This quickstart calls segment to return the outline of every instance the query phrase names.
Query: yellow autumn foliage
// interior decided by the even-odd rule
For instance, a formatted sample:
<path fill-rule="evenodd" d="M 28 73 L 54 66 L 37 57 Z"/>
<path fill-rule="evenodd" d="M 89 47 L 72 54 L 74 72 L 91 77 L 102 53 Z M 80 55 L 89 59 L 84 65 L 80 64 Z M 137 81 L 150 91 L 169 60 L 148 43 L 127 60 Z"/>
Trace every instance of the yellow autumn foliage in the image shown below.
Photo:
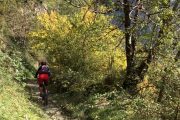
<path fill-rule="evenodd" d="M 37 28 L 29 33 L 31 47 L 33 51 L 41 50 L 51 58 L 49 62 L 50 62 L 57 67 L 58 66 L 53 63 L 58 61 L 60 63 L 59 66 L 63 67 L 62 63 L 63 64 L 70 67 L 70 69 L 74 70 L 81 74 L 81 76 L 88 74 L 88 76 L 85 76 L 87 82 L 82 82 L 80 78 L 75 88 L 82 89 L 85 85 L 90 83 L 97 82 L 96 79 L 102 81 L 105 75 L 109 74 L 110 64 L 109 65 L 112 56 L 114 60 L 112 68 L 118 75 L 120 70 L 125 70 L 126 64 L 125 54 L 122 50 L 120 46 L 118 46 L 120 41 L 123 37 L 122 32 L 114 27 L 114 26 L 109 24 L 108 20 L 110 17 L 102 15 L 96 15 L 90 11 L 87 7 L 83 7 L 85 8 L 81 8 L 80 12 L 75 13 L 74 16 L 70 16 L 62 15 L 56 12 L 52 11 L 48 14 L 46 13 L 39 15 L 37 19 L 38 19 L 39 23 L 37 26 Z"/>
<path fill-rule="evenodd" d="M 37 18 L 41 25 L 46 29 L 43 29 L 47 31 L 45 32 L 49 31 L 58 33 L 62 35 L 63 36 L 65 36 L 70 30 L 72 26 L 69 21 L 67 16 L 63 15 L 59 15 L 57 12 L 53 11 L 51 11 L 50 14 L 46 13 L 39 15 Z"/>
<path fill-rule="evenodd" d="M 80 14 L 84 16 L 82 16 L 83 18 L 82 17 L 83 21 L 84 22 L 86 22 L 84 23 L 89 24 L 93 22 L 95 17 L 95 13 L 91 12 L 88 7 L 84 7 L 82 8 L 81 9 Z"/>

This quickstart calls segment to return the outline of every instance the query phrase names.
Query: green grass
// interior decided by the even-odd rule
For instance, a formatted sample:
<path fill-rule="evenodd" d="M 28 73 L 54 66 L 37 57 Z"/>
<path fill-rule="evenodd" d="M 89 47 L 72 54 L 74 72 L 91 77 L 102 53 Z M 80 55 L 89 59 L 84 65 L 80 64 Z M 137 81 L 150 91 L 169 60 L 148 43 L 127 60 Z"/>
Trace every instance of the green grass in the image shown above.
<path fill-rule="evenodd" d="M 29 99 L 28 93 L 25 90 L 22 80 L 25 80 L 28 76 L 28 71 L 23 65 L 21 61 L 22 60 L 20 56 L 16 56 L 18 55 L 16 54 L 10 57 L 8 53 L 4 53 L 0 51 L 0 97 L 0 120 L 48 120 L 48 115 L 47 117 L 40 108 L 36 104 L 32 103 Z"/>
<path fill-rule="evenodd" d="M 24 119 L 33 120 L 46 120 L 47 118 L 47 116 L 45 116 L 42 110 L 35 105 L 31 103 L 28 99 L 27 93 L 24 90 L 23 86 L 18 84 L 10 79 L 10 80 L 1 79 L 0 82 L 0 88 L 1 86 L 0 93 L 0 119 L 3 120 L 26 120 Z"/>
<path fill-rule="evenodd" d="M 68 95 L 68 93 L 66 93 L 59 95 L 58 94 L 53 96 L 53 99 L 56 99 L 63 107 L 66 111 L 71 112 L 71 116 L 75 118 L 78 118 L 90 120 L 146 120 L 156 120 L 160 119 L 161 107 L 159 104 L 151 100 L 147 99 L 143 99 L 139 97 L 132 98 L 132 97 L 128 95 L 125 91 L 122 90 L 118 91 L 113 91 L 100 94 L 98 93 L 89 95 L 88 97 L 78 94 L 76 95 Z M 75 102 L 74 98 L 76 101 L 80 101 L 79 102 Z"/>

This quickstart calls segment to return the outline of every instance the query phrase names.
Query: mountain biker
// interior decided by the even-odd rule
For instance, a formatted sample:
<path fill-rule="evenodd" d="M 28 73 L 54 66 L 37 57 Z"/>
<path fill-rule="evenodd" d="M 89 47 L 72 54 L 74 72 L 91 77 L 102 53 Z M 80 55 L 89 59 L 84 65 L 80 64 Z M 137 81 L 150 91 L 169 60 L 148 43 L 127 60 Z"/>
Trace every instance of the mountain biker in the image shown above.
<path fill-rule="evenodd" d="M 43 61 L 44 62 L 41 62 L 39 67 L 35 75 L 35 78 L 37 78 L 39 86 L 40 97 L 41 96 L 42 98 L 43 87 L 42 89 L 43 83 L 44 81 L 45 86 L 48 86 L 48 81 L 51 74 L 48 65 L 47 67 L 47 63 Z M 46 91 L 47 93 L 47 90 Z"/>

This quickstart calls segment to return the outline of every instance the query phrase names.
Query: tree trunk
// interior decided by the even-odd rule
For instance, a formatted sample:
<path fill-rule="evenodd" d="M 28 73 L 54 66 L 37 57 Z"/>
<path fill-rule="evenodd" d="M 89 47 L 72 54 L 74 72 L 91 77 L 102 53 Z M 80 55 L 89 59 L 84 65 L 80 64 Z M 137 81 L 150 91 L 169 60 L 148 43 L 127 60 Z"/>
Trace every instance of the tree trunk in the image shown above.
<path fill-rule="evenodd" d="M 136 42 L 135 33 L 134 31 L 130 31 L 131 24 L 131 20 L 129 16 L 129 15 L 131 11 L 130 6 L 131 6 L 129 1 L 128 0 L 124 0 L 124 14 L 125 22 L 124 20 L 125 32 L 125 43 L 127 64 L 126 73 L 126 78 L 124 82 L 123 83 L 123 88 L 127 90 L 131 95 L 133 95 L 137 94 L 138 90 L 137 88 L 137 84 L 143 81 L 144 77 L 148 70 L 149 66 L 149 65 L 153 60 L 155 51 L 159 51 L 158 50 L 160 43 L 158 40 L 157 41 L 153 47 L 153 48 L 149 50 L 147 58 L 138 65 L 136 64 L 134 59 L 135 57 L 135 50 Z M 164 31 L 164 26 L 168 27 L 168 23 L 172 20 L 166 19 L 162 19 L 163 23 L 162 28 L 160 28 L 159 34 L 157 39 L 161 40 L 160 39 L 163 37 Z M 136 22 L 138 15 L 139 10 L 137 8 L 135 11 L 134 20 L 133 27 L 136 26 Z M 177 0 L 173 8 L 173 11 L 176 11 L 179 3 Z M 165 91 L 163 89 L 165 88 L 162 88 L 161 92 Z M 137 0 L 137 4 L 141 1 Z M 176 59 L 178 59 L 178 56 L 180 55 L 177 55 Z M 161 99 L 160 97 L 159 99 Z"/>
<path fill-rule="evenodd" d="M 125 29 L 125 43 L 127 64 L 126 73 L 126 78 L 123 84 L 123 88 L 127 90 L 131 95 L 132 93 L 132 95 L 137 93 L 137 87 L 136 87 L 138 83 L 137 79 L 136 78 L 135 68 L 134 61 L 135 50 L 136 40 L 133 33 L 130 30 L 131 24 L 131 20 L 129 16 L 130 12 L 130 4 L 128 0 L 124 0 L 124 11 L 125 19 L 124 23 Z M 134 20 L 136 21 L 137 16 L 138 14 L 138 10 L 136 10 L 136 15 L 135 13 Z"/>

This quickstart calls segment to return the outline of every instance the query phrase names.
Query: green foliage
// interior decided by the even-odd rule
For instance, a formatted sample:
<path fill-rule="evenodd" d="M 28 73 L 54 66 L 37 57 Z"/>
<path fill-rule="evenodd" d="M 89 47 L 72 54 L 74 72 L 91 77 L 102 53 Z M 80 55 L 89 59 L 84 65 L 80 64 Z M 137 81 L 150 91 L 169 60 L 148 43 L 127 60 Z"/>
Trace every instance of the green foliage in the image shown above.
<path fill-rule="evenodd" d="M 97 94 L 92 94 L 87 98 L 82 98 L 86 100 L 83 100 L 78 98 L 78 95 L 73 96 L 69 97 L 70 96 L 61 95 L 61 97 L 56 96 L 60 101 L 61 104 L 65 106 L 67 110 L 73 111 L 73 116 L 76 117 L 83 119 L 88 119 L 107 120 L 144 120 L 144 119 L 148 120 L 157 119 L 161 119 L 162 108 L 163 108 L 161 105 L 150 99 L 144 99 L 140 97 L 137 97 L 133 98 L 133 97 L 129 95 L 123 90 L 118 91 L 114 90 L 115 91 L 107 92 L 103 94 L 95 93 Z M 65 100 L 71 98 L 68 103 L 62 103 L 63 99 L 59 99 L 63 96 Z M 80 102 L 74 103 L 74 99 L 78 99 L 77 101 L 82 101 Z"/>
<path fill-rule="evenodd" d="M 2 68 L 6 74 L 12 74 L 10 75 L 14 77 L 12 78 L 18 81 L 26 80 L 29 76 L 30 77 L 29 69 L 28 71 L 22 64 L 21 53 L 17 52 L 13 52 L 9 53 L 12 55 L 8 55 L 7 53 L 4 53 L 0 52 L 0 54 L 1 60 L 0 58 L 1 63 L 0 61 L 1 66 L 5 66 L 3 67 Z"/>
<path fill-rule="evenodd" d="M 47 1 L 35 0 L 26 1 L 22 0 L 4 0 L 0 2 L 0 42 L 1 46 L 0 57 L 0 118 L 9 120 L 20 119 L 40 119 L 44 117 L 41 110 L 31 104 L 22 86 L 16 83 L 24 84 L 21 82 L 27 79 L 27 77 L 31 77 L 31 73 L 35 71 L 32 65 L 33 60 L 29 53 L 35 57 L 39 55 L 47 58 L 52 71 L 53 79 L 57 86 L 57 89 L 65 88 L 67 92 L 56 98 L 60 103 L 63 96 L 65 101 L 64 105 L 72 111 L 74 116 L 84 119 L 117 120 L 138 120 L 177 119 L 180 117 L 178 113 L 180 100 L 179 82 L 179 60 L 174 58 L 178 55 L 179 49 L 179 23 L 178 10 L 173 9 L 172 2 L 179 2 L 176 0 L 172 1 L 168 0 L 140 0 L 145 9 L 140 9 L 135 2 L 130 3 L 132 14 L 132 19 L 137 8 L 139 8 L 138 14 L 136 20 L 131 20 L 130 33 L 136 40 L 136 42 L 133 60 L 134 67 L 131 72 L 134 74 L 140 74 L 136 68 L 141 65 L 142 61 L 146 60 L 150 50 L 153 50 L 152 61 L 149 65 L 145 62 L 147 69 L 143 82 L 137 85 L 139 91 L 138 95 L 133 97 L 128 95 L 125 91 L 121 90 L 117 91 L 114 87 L 106 83 L 113 83 L 117 88 L 125 79 L 124 75 L 126 68 L 126 56 L 123 50 L 125 45 L 124 40 L 124 30 L 121 31 L 119 25 L 124 24 L 124 17 L 122 8 L 123 4 L 113 0 L 104 1 L 100 0 L 96 3 L 91 0 L 86 1 L 82 0 L 72 0 L 69 2 L 62 0 L 45 0 Z M 118 28 L 109 22 L 114 20 L 117 16 Z M 106 86 L 110 91 L 105 90 Z M 114 11 L 115 13 L 109 14 Z"/>
<path fill-rule="evenodd" d="M 12 78 L 9 78 L 9 79 L 4 75 L 4 78 L 0 80 L 0 84 L 1 88 L 0 93 L 0 101 L 1 99 L 0 108 L 0 118 L 4 120 L 19 120 L 30 119 L 34 119 L 43 120 L 47 118 L 47 116 L 43 115 L 43 113 L 38 107 L 33 105 L 28 99 L 27 93 L 24 91 L 22 86 L 17 84 L 17 83 L 12 80 Z M 7 73 L 3 73 L 5 74 Z"/>
<path fill-rule="evenodd" d="M 15 120 L 34 119 L 41 119 L 43 120 L 47 118 L 47 116 L 43 115 L 43 113 L 38 107 L 33 105 L 28 99 L 27 91 L 26 93 L 24 90 L 24 89 L 23 85 L 19 85 L 16 81 L 20 81 L 19 82 L 24 79 L 27 79 L 27 75 L 26 74 L 27 70 L 22 66 L 21 60 L 18 55 L 14 53 L 10 56 L 6 53 L 3 53 L 0 51 L 0 96 L 0 102 L 1 100 L 0 107 L 0 118 L 4 120 Z"/>
<path fill-rule="evenodd" d="M 89 11 L 86 7 L 81 9 L 81 11 L 76 13 L 72 16 L 68 17 L 64 15 L 61 15 L 55 12 L 51 12 L 50 14 L 43 14 L 38 17 L 40 24 L 36 29 L 29 34 L 30 38 L 30 42 L 33 50 L 41 50 L 48 58 L 50 66 L 54 67 L 55 71 L 53 71 L 60 74 L 55 78 L 61 78 L 62 83 L 67 85 L 67 84 L 71 85 L 67 87 L 69 87 L 75 90 L 83 90 L 87 86 L 92 85 L 90 84 L 101 82 L 109 72 L 110 67 L 109 65 L 112 57 L 114 58 L 113 67 L 114 71 L 119 71 L 119 69 L 124 70 L 126 65 L 124 53 L 121 49 L 115 47 L 121 42 L 117 39 L 123 38 L 123 34 L 113 26 L 109 24 L 107 20 L 111 18 L 103 15 L 96 15 Z"/>
<path fill-rule="evenodd" d="M 134 65 L 131 72 L 134 74 L 140 74 L 138 70 L 139 66 L 144 62 L 145 66 L 142 72 L 145 71 L 143 78 L 140 78 L 143 82 L 137 85 L 139 91 L 137 96 L 132 97 L 123 91 L 104 92 L 104 87 L 100 88 L 93 88 L 88 91 L 84 90 L 93 85 L 102 84 L 104 79 L 111 78 L 108 82 L 117 79 L 119 84 L 115 86 L 119 86 L 124 77 L 122 71 L 126 70 L 126 64 L 125 53 L 122 46 L 118 46 L 124 36 L 125 32 L 118 29 L 108 22 L 117 17 L 119 24 L 124 24 L 124 17 L 121 13 L 123 10 L 120 4 L 115 1 L 99 1 L 88 8 L 86 4 L 92 5 L 91 1 L 87 1 L 87 4 L 82 1 L 81 5 L 79 1 L 74 0 L 69 3 L 62 1 L 54 1 L 46 2 L 49 8 L 59 7 L 56 3 L 63 5 L 62 8 L 59 8 L 59 14 L 56 10 L 41 14 L 37 16 L 38 22 L 37 26 L 29 34 L 29 38 L 32 52 L 40 52 L 47 57 L 54 74 L 54 79 L 57 84 L 58 88 L 62 87 L 66 88 L 66 93 L 56 99 L 59 100 L 63 95 L 68 103 L 65 104 L 66 107 L 74 112 L 73 114 L 83 119 L 100 119 L 107 120 L 111 119 L 116 120 L 130 119 L 134 120 L 169 119 L 175 119 L 179 117 L 177 111 L 179 104 L 179 70 L 178 66 L 179 62 L 174 60 L 176 54 L 179 50 L 179 42 L 175 39 L 179 39 L 178 30 L 178 24 L 179 22 L 177 10 L 173 10 L 171 4 L 169 0 L 154 0 L 148 1 L 142 0 L 141 2 L 144 9 L 139 8 L 135 2 L 131 3 L 132 16 L 130 29 L 130 33 L 134 38 L 136 42 L 135 49 L 132 53 L 133 59 L 132 61 Z M 146 62 L 150 50 L 153 50 L 151 63 Z M 138 7 L 139 9 L 137 19 L 133 21 L 133 17 L 136 18 L 134 13 Z M 118 10 L 119 13 L 110 14 L 110 12 Z M 79 6 L 79 9 L 74 8 L 71 6 Z M 92 94 L 80 93 L 84 91 Z M 99 13 L 107 13 L 104 15 Z M 123 41 L 122 45 L 126 45 Z M 113 86 L 110 90 L 114 90 Z M 71 100 L 71 95 L 74 97 Z M 88 94 L 90 96 L 84 96 Z"/>

